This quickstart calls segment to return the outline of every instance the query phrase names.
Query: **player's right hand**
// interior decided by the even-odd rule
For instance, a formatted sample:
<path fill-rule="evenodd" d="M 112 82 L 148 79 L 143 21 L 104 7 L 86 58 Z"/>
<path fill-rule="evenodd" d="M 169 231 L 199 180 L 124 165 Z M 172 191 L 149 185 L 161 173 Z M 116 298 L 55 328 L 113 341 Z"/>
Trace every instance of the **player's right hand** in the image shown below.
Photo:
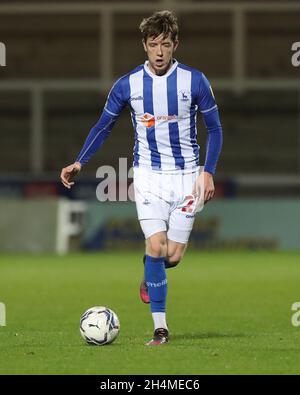
<path fill-rule="evenodd" d="M 78 162 L 76 162 L 62 169 L 60 177 L 61 181 L 66 188 L 70 189 L 74 184 L 73 178 L 81 169 L 81 164 Z"/>

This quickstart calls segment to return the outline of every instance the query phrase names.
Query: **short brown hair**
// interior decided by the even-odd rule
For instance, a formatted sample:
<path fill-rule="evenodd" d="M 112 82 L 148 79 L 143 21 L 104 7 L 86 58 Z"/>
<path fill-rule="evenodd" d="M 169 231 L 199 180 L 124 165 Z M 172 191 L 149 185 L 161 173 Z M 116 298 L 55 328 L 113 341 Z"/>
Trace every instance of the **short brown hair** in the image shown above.
<path fill-rule="evenodd" d="M 143 19 L 139 27 L 143 37 L 145 43 L 148 37 L 156 37 L 163 33 L 164 37 L 165 37 L 171 34 L 171 38 L 174 43 L 178 38 L 178 25 L 176 16 L 170 11 L 166 10 L 162 11 L 155 12 L 152 16 Z"/>

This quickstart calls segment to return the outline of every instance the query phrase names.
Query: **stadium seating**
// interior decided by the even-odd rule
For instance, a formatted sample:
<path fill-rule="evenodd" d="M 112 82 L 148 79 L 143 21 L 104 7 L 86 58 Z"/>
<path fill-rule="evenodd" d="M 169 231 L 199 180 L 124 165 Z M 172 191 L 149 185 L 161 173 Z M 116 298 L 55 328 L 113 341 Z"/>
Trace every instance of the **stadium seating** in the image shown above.
<path fill-rule="evenodd" d="M 218 170 L 223 175 L 235 173 L 269 173 L 275 170 L 279 173 L 294 173 L 299 167 L 298 131 L 299 127 L 299 94 L 292 90 L 261 90 L 236 93 L 219 88 L 216 83 L 215 92 L 219 104 L 224 131 L 225 144 Z M 9 47 L 7 60 L 9 67 L 0 69 L 0 81 L 31 80 L 53 80 L 100 79 L 102 70 L 99 48 L 101 43 L 99 30 L 100 22 L 99 15 L 90 14 L 73 14 L 0 15 L 0 38 Z M 44 91 L 44 173 L 58 172 L 62 166 L 74 160 L 90 128 L 96 121 L 104 104 L 107 91 L 85 89 L 68 91 Z M 291 43 L 300 39 L 299 12 L 284 12 L 278 19 L 278 14 L 251 12 L 246 17 L 246 75 L 250 78 L 295 78 L 299 76 L 299 68 L 291 67 Z M 178 13 L 181 29 L 180 38 L 181 44 L 176 55 L 179 61 L 203 70 L 212 81 L 233 78 L 232 38 L 233 32 L 232 15 L 228 11 L 217 13 Z M 0 151 L 3 173 L 30 172 L 30 156 L 31 100 L 30 91 L 26 88 L 13 91 L 0 89 Z M 112 75 L 114 80 L 145 60 L 138 26 L 144 14 L 117 12 L 113 17 Z M 104 150 L 87 165 L 86 174 L 94 174 L 97 166 L 103 164 L 118 166 L 118 157 L 127 157 L 130 164 L 133 145 L 133 133 L 129 115 L 127 110 L 120 118 Z M 201 120 L 199 120 L 199 137 L 201 145 L 205 148 L 205 135 Z"/>

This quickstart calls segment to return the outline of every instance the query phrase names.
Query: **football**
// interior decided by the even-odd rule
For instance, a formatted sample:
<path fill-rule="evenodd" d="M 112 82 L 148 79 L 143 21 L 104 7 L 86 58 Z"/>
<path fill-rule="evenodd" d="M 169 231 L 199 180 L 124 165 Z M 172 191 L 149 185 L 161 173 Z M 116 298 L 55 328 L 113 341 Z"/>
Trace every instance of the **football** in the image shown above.
<path fill-rule="evenodd" d="M 100 306 L 96 306 L 88 309 L 82 316 L 80 320 L 80 333 L 83 338 L 88 344 L 93 345 L 104 345 L 112 343 L 117 337 L 119 333 L 120 327 L 120 323 L 118 318 L 115 312 L 110 309 L 106 307 Z"/>

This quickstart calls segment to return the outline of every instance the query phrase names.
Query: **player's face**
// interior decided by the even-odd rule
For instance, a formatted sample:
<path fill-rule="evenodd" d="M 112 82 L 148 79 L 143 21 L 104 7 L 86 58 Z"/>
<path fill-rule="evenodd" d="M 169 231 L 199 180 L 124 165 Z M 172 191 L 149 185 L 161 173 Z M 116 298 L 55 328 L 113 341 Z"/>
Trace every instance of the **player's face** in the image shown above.
<path fill-rule="evenodd" d="M 170 67 L 172 62 L 173 54 L 177 48 L 179 41 L 173 42 L 170 36 L 165 37 L 161 34 L 156 37 L 148 37 L 146 41 L 147 42 L 143 41 L 143 45 L 146 52 L 148 56 L 149 63 L 149 67 L 151 71 L 158 75 L 162 75 L 166 73 Z"/>

